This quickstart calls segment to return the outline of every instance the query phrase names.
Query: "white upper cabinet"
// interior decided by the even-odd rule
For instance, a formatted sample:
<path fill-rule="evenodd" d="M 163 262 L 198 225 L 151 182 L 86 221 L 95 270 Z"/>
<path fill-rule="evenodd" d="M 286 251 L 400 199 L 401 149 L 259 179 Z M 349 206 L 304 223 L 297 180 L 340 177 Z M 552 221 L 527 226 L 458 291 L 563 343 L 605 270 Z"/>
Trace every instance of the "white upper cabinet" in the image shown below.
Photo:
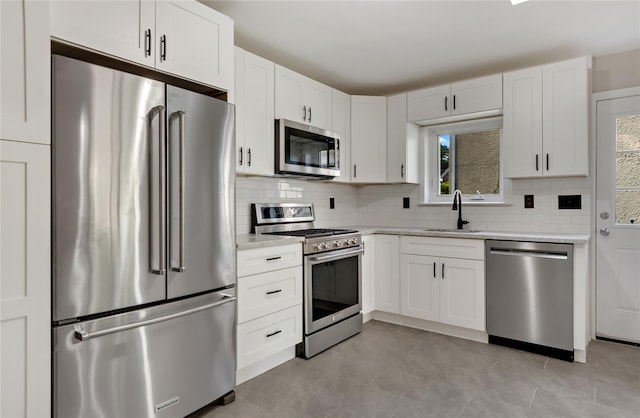
<path fill-rule="evenodd" d="M 235 64 L 236 138 L 236 172 L 255 175 L 273 176 L 274 170 L 274 63 L 236 47 Z"/>
<path fill-rule="evenodd" d="M 229 91 L 233 86 L 233 20 L 196 1 L 126 0 L 117 2 L 97 1 L 51 1 L 51 35 L 55 38 L 163 71 L 181 77 Z"/>
<path fill-rule="evenodd" d="M 482 112 L 498 112 L 502 107 L 502 74 L 497 74 L 430 88 L 409 92 L 407 99 L 407 118 L 409 122 L 425 121 Z"/>
<path fill-rule="evenodd" d="M 419 127 L 413 123 L 407 122 L 407 93 L 387 97 L 387 182 L 392 183 L 419 183 Z"/>
<path fill-rule="evenodd" d="M 275 64 L 275 119 L 287 119 L 330 130 L 332 125 L 331 120 L 332 88 L 286 68 Z"/>
<path fill-rule="evenodd" d="M 504 114 L 503 129 L 505 164 L 505 176 L 511 178 L 522 178 L 544 176 L 588 176 L 588 75 L 589 57 L 582 58 L 511 72 L 504 74 Z"/>
<path fill-rule="evenodd" d="M 48 14 L 49 10 L 49 2 L 28 1 L 0 1 L 0 29 L 2 58 L 0 62 L 0 81 L 1 101 L 0 138 L 15 141 L 50 144 L 50 42 Z"/>
<path fill-rule="evenodd" d="M 370 96 L 351 96 L 351 149 L 352 181 L 356 183 L 385 183 L 387 176 L 387 130 L 386 126 L 387 112 L 386 97 Z"/>
<path fill-rule="evenodd" d="M 335 182 L 349 183 L 351 180 L 351 127 L 351 101 L 349 95 L 338 90 L 332 89 L 332 126 L 331 130 L 339 135 L 340 140 L 339 149 L 340 176 L 334 178 Z"/>

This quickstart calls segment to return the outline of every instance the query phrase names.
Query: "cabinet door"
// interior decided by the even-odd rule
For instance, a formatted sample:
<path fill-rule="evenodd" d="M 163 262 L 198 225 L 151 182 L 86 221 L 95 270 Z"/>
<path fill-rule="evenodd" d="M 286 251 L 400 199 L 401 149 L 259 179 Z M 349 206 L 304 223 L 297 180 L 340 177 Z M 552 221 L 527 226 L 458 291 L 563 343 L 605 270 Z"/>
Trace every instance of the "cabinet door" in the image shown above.
<path fill-rule="evenodd" d="M 303 123 L 307 123 L 307 105 L 303 103 L 304 76 L 276 64 L 275 67 L 275 119 L 279 119 L 283 118 Z"/>
<path fill-rule="evenodd" d="M 485 290 L 484 261 L 448 258 L 440 258 L 438 267 L 442 276 L 440 280 L 440 322 L 452 325 L 483 331 L 485 330 Z"/>
<path fill-rule="evenodd" d="M 362 259 L 362 311 L 364 315 L 375 310 L 376 308 L 376 279 L 375 281 L 376 273 L 375 262 L 376 258 L 375 245 L 375 240 L 373 235 L 363 236 L 362 240 L 364 247 L 364 253 Z"/>
<path fill-rule="evenodd" d="M 351 96 L 351 141 L 352 181 L 359 183 L 386 183 L 387 146 L 386 131 L 386 97 L 366 96 Z"/>
<path fill-rule="evenodd" d="M 440 279 L 439 263 L 437 257 L 419 256 L 402 254 L 400 264 L 401 314 L 407 316 L 434 321 L 438 321 L 440 317 L 440 299 L 439 295 Z"/>
<path fill-rule="evenodd" d="M 399 247 L 399 237 L 391 235 L 375 235 L 375 287 L 375 310 L 399 314 L 400 312 L 400 288 Z"/>
<path fill-rule="evenodd" d="M 303 102 L 308 106 L 306 123 L 318 127 L 325 129 L 330 130 L 332 125 L 331 121 L 332 113 L 332 88 L 313 80 L 307 79 L 303 91 Z"/>
<path fill-rule="evenodd" d="M 413 123 L 407 122 L 407 93 L 387 97 L 387 182 L 392 183 L 419 183 L 419 127 Z"/>
<path fill-rule="evenodd" d="M 407 96 L 407 121 L 412 122 L 437 118 L 451 115 L 452 104 L 450 98 L 450 84 L 435 87 L 409 92 Z"/>
<path fill-rule="evenodd" d="M 542 135 L 542 66 L 526 69 L 503 74 L 504 85 L 503 149 L 505 177 L 510 178 L 533 177 L 541 175 Z"/>
<path fill-rule="evenodd" d="M 274 63 L 243 50 L 236 49 L 236 116 L 237 120 L 236 147 L 236 168 L 238 172 L 256 175 L 273 176 L 274 170 Z"/>
<path fill-rule="evenodd" d="M 2 346 L 0 357 L 0 417 L 30 417 L 50 415 L 51 348 L 50 343 L 51 320 L 50 299 L 51 295 L 50 230 L 50 149 L 47 145 L 27 144 L 10 141 L 0 141 L 0 244 L 0 339 Z"/>
<path fill-rule="evenodd" d="M 0 79 L 1 103 L 0 138 L 23 142 L 50 143 L 50 47 L 49 24 L 49 2 L 37 2 L 36 1 L 0 1 L 0 34 L 2 57 L 0 61 Z"/>
<path fill-rule="evenodd" d="M 452 103 L 451 114 L 455 115 L 479 112 L 483 111 L 494 110 L 502 108 L 502 74 L 495 75 L 458 82 L 451 85 L 451 99 Z"/>
<path fill-rule="evenodd" d="M 155 33 L 155 0 L 91 1 L 61 1 L 51 1 L 50 14 L 51 36 L 72 43 L 124 59 L 149 66 L 154 66 L 154 51 L 157 47 Z M 145 36 L 148 32 L 151 36 L 151 40 Z"/>
<path fill-rule="evenodd" d="M 200 3 L 193 1 L 171 1 L 157 0 L 156 5 L 156 30 L 154 40 L 156 47 L 155 64 L 157 69 L 202 83 L 207 84 L 226 91 L 233 90 L 233 21 L 226 16 Z"/>
<path fill-rule="evenodd" d="M 588 57 L 582 57 L 577 59 L 565 61 L 543 66 L 542 72 L 543 82 L 543 157 L 544 175 L 555 176 L 588 176 Z"/>
<path fill-rule="evenodd" d="M 340 176 L 334 178 L 334 182 L 349 183 L 351 180 L 351 158 L 350 154 L 351 146 L 351 109 L 350 96 L 347 94 L 334 89 L 332 91 L 332 126 L 331 130 L 339 135 L 340 139 L 339 146 L 339 154 Z"/>

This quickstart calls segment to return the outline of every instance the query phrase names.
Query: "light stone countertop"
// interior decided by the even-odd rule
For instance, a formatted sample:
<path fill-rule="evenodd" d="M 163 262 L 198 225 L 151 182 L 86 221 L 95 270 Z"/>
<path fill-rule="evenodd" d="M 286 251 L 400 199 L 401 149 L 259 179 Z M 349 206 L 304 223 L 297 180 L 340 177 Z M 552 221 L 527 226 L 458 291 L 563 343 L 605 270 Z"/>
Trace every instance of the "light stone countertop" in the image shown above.
<path fill-rule="evenodd" d="M 415 236 L 458 238 L 510 240 L 577 244 L 587 244 L 590 240 L 590 234 L 565 234 L 530 232 L 499 232 L 485 231 L 463 230 L 460 232 L 454 229 L 424 228 L 379 227 L 373 226 L 347 226 L 348 228 L 357 229 L 362 235 L 373 234 L 402 235 Z"/>
<path fill-rule="evenodd" d="M 236 246 L 237 250 L 241 250 L 261 248 L 299 243 L 304 241 L 304 237 L 297 237 L 273 235 L 240 234 L 236 236 Z"/>

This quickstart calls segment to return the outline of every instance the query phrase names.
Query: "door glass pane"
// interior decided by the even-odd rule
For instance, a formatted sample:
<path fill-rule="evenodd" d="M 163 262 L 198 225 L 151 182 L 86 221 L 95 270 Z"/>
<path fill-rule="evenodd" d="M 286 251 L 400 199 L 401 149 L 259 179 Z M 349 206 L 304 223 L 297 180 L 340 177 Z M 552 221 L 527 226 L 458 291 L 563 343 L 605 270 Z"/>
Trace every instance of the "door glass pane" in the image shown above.
<path fill-rule="evenodd" d="M 337 162 L 335 156 L 335 140 L 315 134 L 297 130 L 292 128 L 287 128 L 286 132 L 287 138 L 285 142 L 285 159 L 288 164 L 325 168 L 337 168 Z"/>
<path fill-rule="evenodd" d="M 358 304 L 359 295 L 358 280 L 358 257 L 356 256 L 339 260 L 327 262 L 312 266 L 312 316 L 314 321 L 336 313 L 349 307 Z"/>
<path fill-rule="evenodd" d="M 615 182 L 616 194 L 616 224 L 636 224 L 640 223 L 640 115 L 631 115 L 616 118 L 616 178 Z"/>

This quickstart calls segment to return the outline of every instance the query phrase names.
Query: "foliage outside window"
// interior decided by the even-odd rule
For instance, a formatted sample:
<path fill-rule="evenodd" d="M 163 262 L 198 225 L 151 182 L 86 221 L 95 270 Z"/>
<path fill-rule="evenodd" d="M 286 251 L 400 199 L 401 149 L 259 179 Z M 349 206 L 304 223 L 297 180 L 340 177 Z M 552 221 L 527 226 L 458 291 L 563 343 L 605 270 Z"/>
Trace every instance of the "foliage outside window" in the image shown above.
<path fill-rule="evenodd" d="M 454 190 L 459 189 L 467 201 L 488 202 L 496 203 L 504 202 L 505 181 L 502 177 L 501 144 L 502 118 L 496 118 L 488 120 L 473 121 L 423 128 L 425 140 L 425 203 L 451 202 Z"/>

